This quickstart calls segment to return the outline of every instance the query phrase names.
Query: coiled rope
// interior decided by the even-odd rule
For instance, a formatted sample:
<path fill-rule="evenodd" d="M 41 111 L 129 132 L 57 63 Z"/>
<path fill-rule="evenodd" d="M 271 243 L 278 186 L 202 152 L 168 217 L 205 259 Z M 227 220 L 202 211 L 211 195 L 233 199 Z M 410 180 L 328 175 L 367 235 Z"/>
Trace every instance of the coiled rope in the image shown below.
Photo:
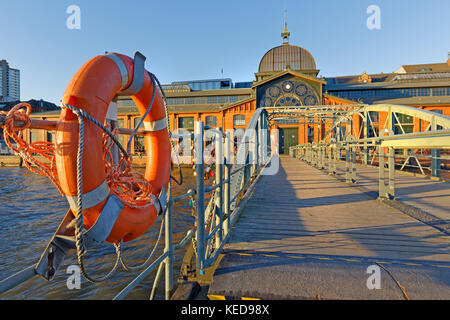
<path fill-rule="evenodd" d="M 30 105 L 26 103 L 20 103 L 16 105 L 8 112 L 0 111 L 0 115 L 5 115 L 5 121 L 2 127 L 4 140 L 8 147 L 23 159 L 26 167 L 34 173 L 48 177 L 52 183 L 56 186 L 61 195 L 64 195 L 58 179 L 56 168 L 56 164 L 54 155 L 55 151 L 55 147 L 53 143 L 42 141 L 35 142 L 30 144 L 23 139 L 23 130 L 29 128 L 31 124 L 30 114 L 32 109 Z M 39 155 L 48 160 L 50 165 L 36 159 L 35 155 Z M 15 122 L 20 122 L 24 124 L 20 127 L 15 127 Z M 17 148 L 12 143 L 12 141 L 17 144 Z"/>

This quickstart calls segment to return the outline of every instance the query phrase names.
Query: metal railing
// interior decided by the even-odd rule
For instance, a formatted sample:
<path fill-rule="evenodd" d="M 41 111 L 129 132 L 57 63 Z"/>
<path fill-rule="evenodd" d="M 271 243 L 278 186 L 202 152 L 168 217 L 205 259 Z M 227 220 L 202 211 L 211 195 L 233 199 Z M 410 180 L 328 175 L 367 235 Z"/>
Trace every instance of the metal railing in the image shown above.
<path fill-rule="evenodd" d="M 197 266 L 202 274 L 206 268 L 214 264 L 230 235 L 231 228 L 241 209 L 240 202 L 251 184 L 257 178 L 263 167 L 271 161 L 270 135 L 268 133 L 267 111 L 260 109 L 254 113 L 235 155 L 232 149 L 232 141 L 231 132 L 224 132 L 219 128 L 212 128 L 205 126 L 202 121 L 195 122 L 195 134 L 188 134 L 172 135 L 175 141 L 180 138 L 194 138 L 194 150 L 196 177 L 196 188 L 180 196 L 169 199 L 163 219 L 164 227 L 164 252 L 147 266 L 124 288 L 115 296 L 114 300 L 124 299 L 128 294 L 157 268 L 150 297 L 154 299 L 155 291 L 162 277 L 164 267 L 165 285 L 165 299 L 169 299 L 174 287 L 174 254 L 175 250 L 183 247 L 192 239 L 195 250 Z M 188 198 L 193 199 L 192 205 L 195 209 L 195 232 L 191 229 L 178 244 L 173 244 L 173 231 L 172 227 L 173 213 L 173 204 Z M 204 150 L 205 146 L 205 133 L 207 129 L 214 133 L 215 154 L 214 158 L 215 174 L 215 180 L 213 185 L 206 187 L 204 182 L 205 168 Z M 38 275 L 36 264 L 0 281 L 0 294 L 5 292 Z M 205 200 L 208 193 L 212 194 L 207 205 Z M 118 131 L 124 134 L 129 134 L 123 130 Z M 43 129 L 48 129 L 46 123 Z"/>
<path fill-rule="evenodd" d="M 426 170 L 433 176 L 442 178 L 441 173 L 450 173 L 446 166 L 450 164 L 450 158 L 447 153 L 450 148 L 450 129 L 405 134 L 393 135 L 391 130 L 385 128 L 378 137 L 357 139 L 349 135 L 345 141 L 337 141 L 332 137 L 329 142 L 311 143 L 290 147 L 290 155 L 306 162 L 320 169 L 325 169 L 331 174 L 337 174 L 337 161 L 345 160 L 345 171 L 344 175 L 346 182 L 353 183 L 357 182 L 357 163 L 378 166 L 379 198 L 384 199 L 395 199 L 395 176 L 396 166 L 401 171 L 419 172 L 424 175 Z M 419 160 L 429 159 L 429 167 Z M 385 132 L 390 135 L 384 136 Z M 388 171 L 386 176 L 386 165 Z"/>
<path fill-rule="evenodd" d="M 239 145 L 237 152 L 234 156 L 231 149 L 232 144 L 230 132 L 223 133 L 220 129 L 215 129 L 216 134 L 215 145 L 215 185 L 205 188 L 203 177 L 197 174 L 196 223 L 197 227 L 195 241 L 196 264 L 202 275 L 205 269 L 213 265 L 230 235 L 230 231 L 233 224 L 240 212 L 239 204 L 245 193 L 264 167 L 271 159 L 270 137 L 267 133 L 268 129 L 267 113 L 262 109 L 255 112 Z M 204 126 L 202 122 L 196 122 L 195 127 L 196 144 L 195 161 L 196 172 L 204 172 L 204 162 L 202 148 L 204 144 Z M 204 195 L 209 192 L 214 193 L 205 209 L 204 202 Z"/>

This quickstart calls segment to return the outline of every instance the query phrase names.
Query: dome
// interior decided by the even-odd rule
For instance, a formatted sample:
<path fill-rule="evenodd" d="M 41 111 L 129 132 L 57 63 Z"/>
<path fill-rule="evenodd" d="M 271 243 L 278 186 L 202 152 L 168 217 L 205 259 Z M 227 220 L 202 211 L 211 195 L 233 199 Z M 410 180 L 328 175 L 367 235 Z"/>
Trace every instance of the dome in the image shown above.
<path fill-rule="evenodd" d="M 280 46 L 270 49 L 263 57 L 260 62 L 259 67 L 259 72 L 270 72 L 283 71 L 287 69 L 296 70 L 316 70 L 316 65 L 314 59 L 310 53 L 305 49 L 301 47 L 288 44 L 289 43 L 285 43 Z"/>

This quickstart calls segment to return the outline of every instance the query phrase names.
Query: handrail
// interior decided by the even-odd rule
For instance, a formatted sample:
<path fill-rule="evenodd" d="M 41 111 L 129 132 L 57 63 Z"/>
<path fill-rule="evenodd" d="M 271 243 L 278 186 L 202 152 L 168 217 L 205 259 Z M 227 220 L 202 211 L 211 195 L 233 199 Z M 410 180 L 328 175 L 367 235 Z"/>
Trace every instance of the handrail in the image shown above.
<path fill-rule="evenodd" d="M 56 130 L 57 122 L 58 121 L 46 120 L 34 119 L 30 119 L 30 124 L 29 129 L 37 129 L 53 131 Z M 126 128 L 118 128 L 118 134 L 131 135 L 135 129 Z M 20 121 L 14 120 L 14 127 L 20 128 L 25 126 L 25 121 Z M 144 129 L 138 129 L 135 135 L 139 135 L 143 136 L 153 131 L 148 131 Z M 0 125 L 4 125 L 6 117 L 5 115 L 0 115 Z M 181 136 L 179 133 L 177 136 Z"/>

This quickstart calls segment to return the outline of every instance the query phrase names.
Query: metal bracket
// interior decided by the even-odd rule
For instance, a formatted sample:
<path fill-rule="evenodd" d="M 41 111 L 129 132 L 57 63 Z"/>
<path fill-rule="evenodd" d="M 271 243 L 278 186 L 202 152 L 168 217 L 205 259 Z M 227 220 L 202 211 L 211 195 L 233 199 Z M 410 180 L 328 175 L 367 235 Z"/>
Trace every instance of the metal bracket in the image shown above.
<path fill-rule="evenodd" d="M 68 210 L 63 220 L 44 251 L 35 267 L 35 272 L 47 280 L 52 280 L 64 259 L 65 256 L 70 250 L 75 249 L 75 235 L 74 237 L 75 226 L 74 222 L 75 218 L 71 210 Z"/>
<path fill-rule="evenodd" d="M 101 243 L 105 241 L 109 235 L 114 225 L 116 220 L 124 206 L 118 197 L 113 193 L 108 199 L 100 214 L 95 223 L 84 235 L 85 240 L 87 245 L 94 243 Z"/>
<path fill-rule="evenodd" d="M 158 216 L 162 214 L 166 208 L 167 202 L 167 194 L 164 187 L 162 187 L 160 192 L 159 197 L 154 196 L 154 205 L 156 209 Z"/>
<path fill-rule="evenodd" d="M 71 210 L 69 210 L 41 256 L 35 268 L 37 274 L 49 281 L 53 279 L 57 271 L 64 260 L 65 256 L 72 250 L 76 250 L 75 239 L 75 223 L 76 219 Z M 116 195 L 113 194 L 109 197 L 96 222 L 90 229 L 85 232 L 84 237 L 87 245 L 94 243 L 100 243 L 106 240 L 119 214 L 123 207 L 123 205 Z"/>
<path fill-rule="evenodd" d="M 120 92 L 120 95 L 124 95 L 129 96 L 137 94 L 142 88 L 143 86 L 144 79 L 145 63 L 146 57 L 139 52 L 137 51 L 135 54 L 134 59 L 133 76 L 132 81 L 128 88 Z"/>

